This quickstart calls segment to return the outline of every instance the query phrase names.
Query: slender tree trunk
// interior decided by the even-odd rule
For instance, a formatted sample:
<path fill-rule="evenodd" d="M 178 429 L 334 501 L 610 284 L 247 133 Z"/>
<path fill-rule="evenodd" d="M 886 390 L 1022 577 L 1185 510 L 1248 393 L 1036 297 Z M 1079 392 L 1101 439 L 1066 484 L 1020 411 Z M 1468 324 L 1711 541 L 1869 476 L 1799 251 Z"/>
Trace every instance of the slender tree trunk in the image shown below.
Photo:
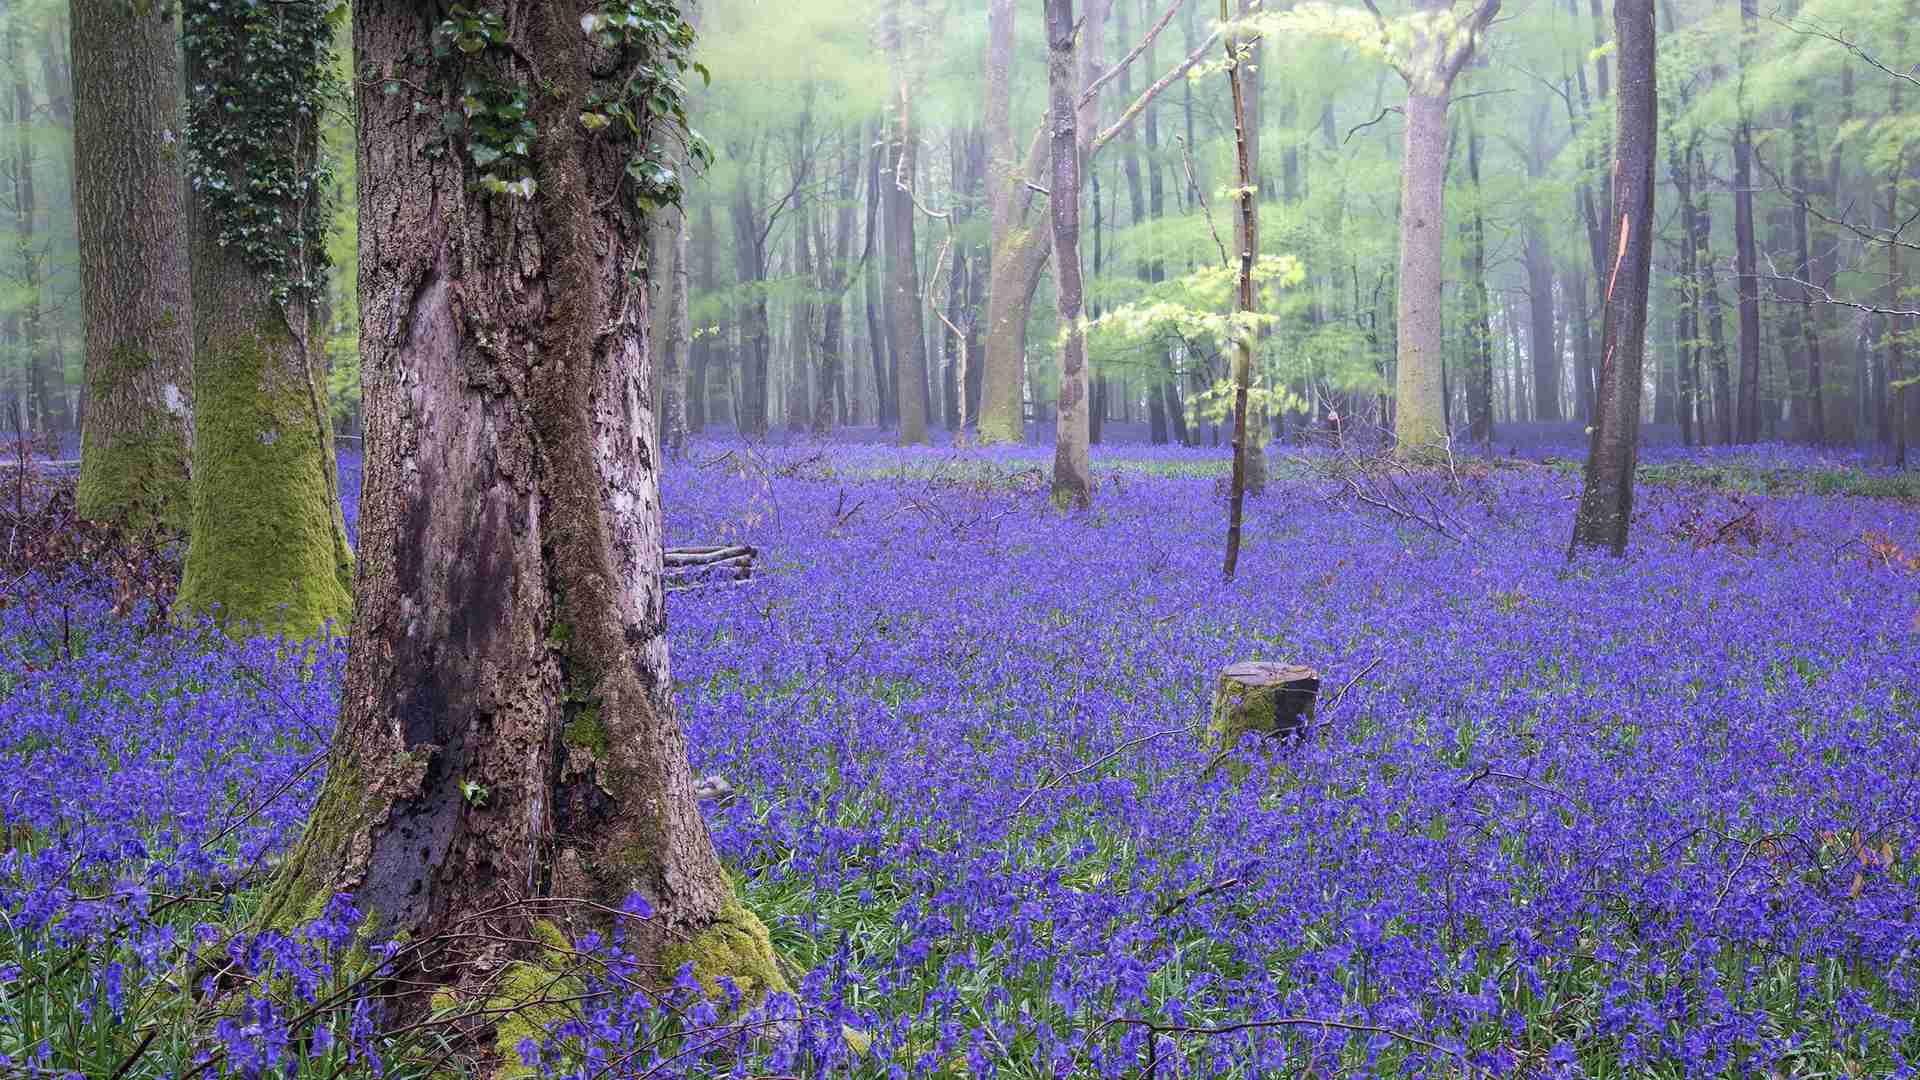
<path fill-rule="evenodd" d="M 1048 66 L 1050 154 L 1050 219 L 1056 271 L 1056 307 L 1061 333 L 1055 450 L 1051 495 L 1055 507 L 1083 509 L 1091 505 L 1092 481 L 1089 454 L 1089 389 L 1082 312 L 1082 277 L 1079 250 L 1079 197 L 1081 185 L 1075 101 L 1077 95 L 1075 29 L 1072 0 L 1045 0 L 1045 21 L 1049 52 Z"/>
<path fill-rule="evenodd" d="M 1746 100 L 1746 88 L 1757 10 L 1755 0 L 1739 0 L 1741 20 L 1739 84 L 1737 94 L 1738 116 L 1732 138 L 1736 258 L 1739 324 L 1740 380 L 1736 421 L 1736 438 L 1744 443 L 1759 441 L 1761 420 L 1760 395 L 1761 329 L 1753 197 L 1751 121 Z"/>
<path fill-rule="evenodd" d="M 888 349 L 880 287 L 880 272 L 873 257 L 879 253 L 883 174 L 882 164 L 886 156 L 885 142 L 881 137 L 881 122 L 876 121 L 869 143 L 872 147 L 868 160 L 867 195 L 864 240 L 867 257 L 863 275 L 863 297 L 876 396 L 876 426 L 882 429 L 892 426 L 897 418 L 891 402 L 892 381 L 888 361 Z"/>
<path fill-rule="evenodd" d="M 182 126 L 175 20 L 153 8 L 143 13 L 123 0 L 74 0 L 71 11 L 74 100 L 74 201 L 78 230 L 86 396 L 76 507 L 86 518 L 122 521 L 137 532 L 152 527 L 183 534 L 190 522 L 189 468 L 192 439 L 191 313 L 185 194 L 178 139 Z"/>
<path fill-rule="evenodd" d="M 1886 360 L 1883 377 L 1886 391 L 1881 396 L 1880 423 L 1882 443 L 1888 448 L 1889 460 L 1895 467 L 1904 467 L 1907 447 L 1904 399 L 1906 318 L 1889 314 L 1885 319 Z M 1886 220 L 1888 233 L 1898 228 L 1902 218 L 1900 190 L 1907 173 L 1907 157 L 1905 141 L 1897 135 L 1886 184 Z M 1900 309 L 1905 289 L 1902 244 L 1885 243 L 1886 269 L 1885 295 L 1888 308 Z M 1903 116 L 1903 80 L 1889 79 L 1889 116 Z M 1896 51 L 1904 50 L 1907 38 L 1905 21 L 1899 21 L 1895 34 Z M 1905 8 L 1911 16 L 1915 4 L 1909 0 Z"/>
<path fill-rule="evenodd" d="M 686 397 L 689 344 L 691 336 L 690 308 L 689 231 L 684 205 L 671 209 L 670 243 L 672 248 L 667 327 L 661 361 L 665 391 L 662 406 L 665 413 L 665 432 L 664 447 L 668 460 L 678 461 L 686 458 L 688 431 Z"/>
<path fill-rule="evenodd" d="M 1477 121 L 1477 109 L 1469 105 L 1467 115 L 1467 153 L 1469 180 L 1473 191 L 1473 204 L 1463 264 L 1467 293 L 1466 406 L 1469 442 L 1489 445 L 1493 438 L 1493 368 L 1489 294 L 1486 282 L 1486 251 L 1480 164 L 1481 139 Z"/>
<path fill-rule="evenodd" d="M 1807 111 L 1804 104 L 1796 102 L 1789 115 L 1793 134 L 1791 179 L 1797 196 L 1792 211 L 1794 235 L 1797 249 L 1798 277 L 1810 284 L 1799 289 L 1801 299 L 1810 301 L 1801 313 L 1800 322 L 1805 360 L 1804 395 L 1796 412 L 1804 419 L 1800 436 L 1815 445 L 1823 445 L 1826 440 L 1822 338 L 1826 325 L 1824 306 L 1813 303 L 1819 270 L 1813 255 L 1811 231 L 1809 225 L 1809 204 L 1812 194 L 1809 189 Z"/>
<path fill-rule="evenodd" d="M 795 435 L 808 431 L 813 421 L 810 390 L 814 365 L 812 355 L 815 342 L 813 331 L 813 304 L 802 294 L 792 302 L 790 360 L 785 413 L 787 430 Z M 814 271 L 809 234 L 811 228 L 811 206 L 796 206 L 794 210 L 793 241 L 793 273 L 800 282 L 811 282 Z"/>
<path fill-rule="evenodd" d="M 1617 237 L 1610 254 L 1614 269 L 1601 292 L 1606 301 L 1597 404 L 1580 505 L 1576 515 L 1571 550 L 1583 546 L 1604 547 L 1617 557 L 1625 554 L 1632 512 L 1640 417 L 1655 196 L 1654 168 L 1658 110 L 1655 71 L 1654 0 L 1615 0 L 1615 20 L 1621 77 L 1617 105 L 1613 206 L 1609 233 Z"/>
<path fill-rule="evenodd" d="M 885 165 L 883 202 L 889 248 L 887 293 L 896 355 L 894 396 L 899 409 L 899 442 L 905 446 L 929 442 L 927 396 L 928 360 L 921 311 L 923 300 L 915 239 L 916 211 L 910 194 L 917 170 L 919 129 L 911 110 L 910 78 L 905 69 L 907 51 L 902 0 L 894 0 L 891 17 L 898 95 L 889 134 L 889 153 Z"/>
<path fill-rule="evenodd" d="M 190 536 L 176 606 L 185 615 L 215 615 L 226 625 L 304 637 L 328 623 L 343 631 L 351 611 L 352 565 L 338 496 L 334 450 L 309 305 L 319 254 L 299 243 L 300 228 L 321 204 L 318 190 L 287 191 L 278 208 L 278 219 L 293 224 L 279 271 L 255 263 L 240 244 L 223 244 L 224 213 L 200 195 L 192 205 L 193 397 L 195 405 Z M 231 124 L 263 124 L 287 141 L 276 150 L 308 162 L 318 153 L 318 117 L 286 101 L 283 115 L 262 115 L 220 107 L 241 87 L 258 82 L 253 66 L 267 50 L 209 56 L 194 48 L 192 35 L 186 57 L 197 167 L 220 175 L 229 191 L 250 188 L 260 161 L 228 150 Z M 240 8 L 195 0 L 184 6 L 189 24 L 202 19 L 240 41 L 264 36 L 280 19 L 319 24 L 325 12 L 312 0 L 265 8 Z M 301 61 L 300 78 L 317 85 L 327 60 L 324 35 Z"/>
<path fill-rule="evenodd" d="M 1700 303 L 1697 242 L 1698 235 L 1697 208 L 1694 201 L 1691 173 L 1684 163 L 1686 159 L 1678 145 L 1670 139 L 1667 149 L 1669 176 L 1680 205 L 1680 265 L 1674 291 L 1678 323 L 1677 334 L 1677 414 L 1684 446 L 1694 446 L 1696 439 L 1696 418 L 1700 396 L 1697 360 L 1701 352 Z M 1673 24 L 1669 5 L 1665 9 L 1668 30 Z M 1683 94 L 1680 105 L 1683 110 L 1687 102 Z"/>
<path fill-rule="evenodd" d="M 670 971 L 690 962 L 703 980 L 732 976 L 749 996 L 784 987 L 761 924 L 737 902 L 700 815 L 671 693 L 661 577 L 663 531 L 656 468 L 646 292 L 622 272 L 642 242 L 643 222 L 620 188 L 627 144 L 583 129 L 576 117 L 634 61 L 607 65 L 564 6 L 509 0 L 504 13 L 513 50 L 490 49 L 461 63 L 529 91 L 538 190 L 526 200 L 480 193 L 460 156 L 410 153 L 441 138 L 438 114 L 362 81 L 358 96 L 360 220 L 380 226 L 363 233 L 360 291 L 369 430 L 356 621 L 327 781 L 303 837 L 281 869 L 262 918 L 290 924 L 311 916 L 338 890 L 351 890 L 379 941 L 397 942 L 394 1023 L 420 1016 L 434 985 L 452 988 L 457 1008 L 518 1006 L 550 984 L 514 965 L 544 941 L 602 927 L 637 894 L 651 914 L 624 920 L 625 946 L 647 970 Z M 410 0 L 362 0 L 353 10 L 356 57 L 377 70 L 394 70 L 430 48 L 431 23 Z M 516 1051 L 501 1021 L 499 1059 Z"/>
<path fill-rule="evenodd" d="M 1250 124 L 1243 67 L 1247 65 L 1237 33 L 1228 32 L 1225 44 L 1235 129 L 1235 143 L 1238 186 L 1235 195 L 1238 256 L 1234 313 L 1248 316 L 1256 310 L 1253 274 L 1258 255 L 1258 240 L 1255 201 L 1257 186 L 1253 175 L 1254 159 L 1249 137 Z M 1252 329 L 1243 326 L 1234 333 L 1234 352 L 1232 364 L 1233 402 L 1232 467 L 1229 498 L 1229 517 L 1223 575 L 1228 582 L 1235 578 L 1242 536 L 1244 498 L 1248 488 L 1249 457 L 1259 449 L 1249 440 L 1249 395 L 1253 357 Z M 1227 22 L 1228 10 L 1226 0 L 1221 0 L 1221 22 Z"/>
<path fill-rule="evenodd" d="M 44 432 L 63 432 L 72 426 L 65 395 L 64 373 L 53 366 L 43 314 L 48 301 L 45 260 L 37 234 L 40 209 L 36 181 L 39 156 L 34 134 L 38 104 L 21 51 L 19 19 L 14 19 L 4 31 L 4 54 L 13 74 L 12 92 L 13 160 L 12 165 L 15 254 L 20 264 L 18 329 L 27 372 L 27 389 L 31 429 Z"/>

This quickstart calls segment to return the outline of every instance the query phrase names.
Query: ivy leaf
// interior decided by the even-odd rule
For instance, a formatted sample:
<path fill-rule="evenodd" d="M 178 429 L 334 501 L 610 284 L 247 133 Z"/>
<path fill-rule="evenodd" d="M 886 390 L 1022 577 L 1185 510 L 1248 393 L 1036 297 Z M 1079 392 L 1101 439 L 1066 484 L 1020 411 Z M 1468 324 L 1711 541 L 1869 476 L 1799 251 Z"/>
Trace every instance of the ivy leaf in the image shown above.
<path fill-rule="evenodd" d="M 606 16 L 599 12 L 595 11 L 583 14 L 580 18 L 580 23 L 583 33 L 592 36 L 605 26 L 607 22 Z"/>
<path fill-rule="evenodd" d="M 482 144 L 476 144 L 471 149 L 471 156 L 476 165 L 483 168 L 499 160 L 503 155 L 501 151 L 492 147 Z"/>
<path fill-rule="evenodd" d="M 609 118 L 603 114 L 594 112 L 582 112 L 579 119 L 583 127 L 590 131 L 597 131 L 607 126 L 610 122 Z"/>

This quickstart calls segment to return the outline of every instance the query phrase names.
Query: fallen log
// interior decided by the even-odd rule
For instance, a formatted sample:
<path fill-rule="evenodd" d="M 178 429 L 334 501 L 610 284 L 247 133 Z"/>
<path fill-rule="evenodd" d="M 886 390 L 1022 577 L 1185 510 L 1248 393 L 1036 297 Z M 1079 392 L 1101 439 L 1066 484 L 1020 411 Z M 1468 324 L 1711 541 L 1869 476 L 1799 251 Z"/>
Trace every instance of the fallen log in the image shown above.
<path fill-rule="evenodd" d="M 671 592 L 723 584 L 734 584 L 751 580 L 756 549 L 745 545 L 667 549 L 664 559 L 665 588 Z"/>

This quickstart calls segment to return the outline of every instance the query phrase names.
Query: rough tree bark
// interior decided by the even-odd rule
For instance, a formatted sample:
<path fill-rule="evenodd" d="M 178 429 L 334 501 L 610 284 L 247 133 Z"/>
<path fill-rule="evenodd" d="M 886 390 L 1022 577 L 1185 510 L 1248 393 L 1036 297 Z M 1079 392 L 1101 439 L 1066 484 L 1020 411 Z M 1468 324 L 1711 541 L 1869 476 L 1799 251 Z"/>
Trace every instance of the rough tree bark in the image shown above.
<path fill-rule="evenodd" d="M 338 496 L 334 448 L 313 332 L 311 281 L 318 254 L 289 241 L 285 269 L 269 273 L 238 245 L 222 244 L 222 215 L 201 191 L 192 203 L 193 397 L 195 404 L 190 535 L 176 607 L 184 616 L 214 615 L 228 625 L 304 637 L 330 622 L 343 631 L 351 611 L 352 565 Z M 247 190 L 254 182 L 255 159 L 216 148 L 231 145 L 229 125 L 261 124 L 248 110 L 225 109 L 219 87 L 250 84 L 263 51 L 212 56 L 190 46 L 186 55 L 195 159 L 202 170 L 217 170 L 229 190 Z M 260 32 L 269 20 L 315 18 L 308 0 L 265 8 L 223 7 L 208 0 L 186 4 L 187 17 L 227 22 L 237 40 Z M 311 161 L 318 150 L 318 115 L 288 116 L 277 132 L 295 161 Z M 279 196 L 279 221 L 300 223 L 318 192 L 289 191 Z M 314 46 L 304 78 L 321 78 L 325 43 Z"/>
<path fill-rule="evenodd" d="M 1609 274 L 1603 286 L 1604 324 L 1597 398 L 1581 500 L 1576 516 L 1570 552 L 1582 546 L 1607 548 L 1616 557 L 1625 553 L 1632 510 L 1640 419 L 1655 197 L 1654 167 L 1658 109 L 1655 70 L 1654 0 L 1615 0 L 1615 26 L 1621 77 L 1616 102 L 1615 160 Z"/>
<path fill-rule="evenodd" d="M 1056 408 L 1056 449 L 1051 488 L 1052 502 L 1061 509 L 1083 509 L 1091 505 L 1092 483 L 1089 453 L 1089 392 L 1085 335 L 1082 320 L 1082 267 L 1078 248 L 1080 171 L 1075 102 L 1077 88 L 1075 32 L 1072 0 L 1045 0 L 1045 23 L 1049 52 L 1048 74 L 1051 177 L 1050 222 L 1056 269 L 1056 308 L 1059 325 L 1059 385 Z"/>
<path fill-rule="evenodd" d="M 76 492 L 77 510 L 90 519 L 120 521 L 136 531 L 154 527 L 184 534 L 190 517 L 189 465 L 192 439 L 190 294 L 185 195 L 178 140 L 183 129 L 177 63 L 178 33 L 172 16 L 117 0 L 76 0 L 71 6 L 74 112 L 74 200 L 78 229 L 87 406 L 83 418 L 81 465 Z"/>
<path fill-rule="evenodd" d="M 687 962 L 709 988 L 724 974 L 752 995 L 783 986 L 763 926 L 737 902 L 697 807 L 685 740 L 673 712 L 664 619 L 662 528 L 645 287 L 625 272 L 643 241 L 641 214 L 619 187 L 628 146 L 585 130 L 577 118 L 596 96 L 619 93 L 617 65 L 582 32 L 575 5 L 497 1 L 511 44 L 460 62 L 503 85 L 530 90 L 536 192 L 525 199 L 479 192 L 464 155 L 421 153 L 442 141 L 438 107 L 416 113 L 411 97 L 363 79 L 357 92 L 361 221 L 360 306 L 369 431 L 357 613 L 327 781 L 306 830 L 271 889 L 263 919 L 284 923 L 315 914 L 336 891 L 351 891 L 379 941 L 403 943 L 392 973 L 406 1017 L 434 985 L 452 988 L 461 1004 L 514 1002 L 529 943 L 605 924 L 608 916 L 567 897 L 617 910 L 636 893 L 652 913 L 626 922 L 627 946 L 663 978 Z M 432 22 L 412 0 L 362 0 L 353 9 L 355 52 L 364 68 L 400 76 L 429 45 Z"/>

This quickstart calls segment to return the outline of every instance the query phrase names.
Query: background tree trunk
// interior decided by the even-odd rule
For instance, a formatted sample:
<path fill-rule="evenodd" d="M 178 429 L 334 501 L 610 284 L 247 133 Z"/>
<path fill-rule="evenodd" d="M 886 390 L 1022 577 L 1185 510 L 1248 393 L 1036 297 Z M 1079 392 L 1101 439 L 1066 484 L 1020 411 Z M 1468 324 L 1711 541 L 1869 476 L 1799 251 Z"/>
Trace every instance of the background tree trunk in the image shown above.
<path fill-rule="evenodd" d="M 319 254 L 289 238 L 283 268 L 262 267 L 240 243 L 223 244 L 224 211 L 198 193 L 191 207 L 194 422 L 191 530 L 176 607 L 191 615 L 215 614 L 226 624 L 304 637 L 330 622 L 343 631 L 351 611 L 352 564 L 338 495 L 333 442 L 309 303 Z M 237 87 L 257 84 L 256 62 L 287 63 L 271 50 L 247 48 L 244 55 L 203 55 L 190 38 L 186 57 L 197 168 L 220 173 L 228 190 L 249 190 L 262 163 L 250 154 L 221 149 L 244 141 L 229 126 L 255 125 L 274 131 L 293 161 L 311 162 L 318 151 L 318 117 L 285 101 L 283 117 L 223 107 Z M 186 6 L 186 18 L 221 22 L 234 40 L 252 40 L 281 18 L 315 20 L 324 17 L 305 1 L 269 9 L 233 7 L 196 0 Z M 316 189 L 282 194 L 274 220 L 299 224 L 321 195 Z M 302 79 L 316 85 L 327 61 L 324 40 L 304 60 Z"/>
<path fill-rule="evenodd" d="M 1755 0 L 1739 0 L 1741 20 L 1738 116 L 1732 138 L 1737 288 L 1738 297 L 1740 378 L 1737 392 L 1736 439 L 1745 444 L 1760 439 L 1761 331 L 1753 197 L 1751 121 L 1746 100 L 1746 81 L 1751 61 L 1751 45 L 1757 13 Z"/>
<path fill-rule="evenodd" d="M 87 518 L 121 520 L 136 531 L 152 526 L 184 534 L 190 519 L 189 469 L 192 440 L 192 340 L 186 206 L 179 138 L 183 129 L 177 63 L 178 32 L 172 14 L 139 10 L 122 0 L 75 0 L 71 7 L 74 110 L 74 197 L 79 239 L 86 398 L 76 509 Z"/>

